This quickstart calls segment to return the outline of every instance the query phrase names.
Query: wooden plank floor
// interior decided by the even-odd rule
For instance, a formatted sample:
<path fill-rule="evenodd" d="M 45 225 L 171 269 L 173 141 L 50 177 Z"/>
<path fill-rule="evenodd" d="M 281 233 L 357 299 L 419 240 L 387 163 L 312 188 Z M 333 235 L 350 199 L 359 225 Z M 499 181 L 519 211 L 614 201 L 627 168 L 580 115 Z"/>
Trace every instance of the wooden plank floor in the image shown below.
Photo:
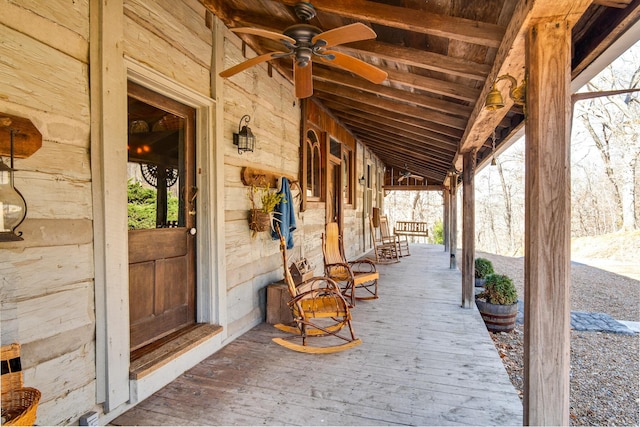
<path fill-rule="evenodd" d="M 302 354 L 288 350 L 271 342 L 272 337 L 286 335 L 267 324 L 261 324 L 204 361 L 152 396 L 113 421 L 113 425 L 522 425 L 522 406 L 477 310 L 461 308 L 460 272 L 449 269 L 449 259 L 440 246 L 411 244 L 411 257 L 405 257 L 397 264 L 380 266 L 380 299 L 371 301 L 359 301 L 353 311 L 355 331 L 364 344 L 345 352 L 323 355 Z"/>

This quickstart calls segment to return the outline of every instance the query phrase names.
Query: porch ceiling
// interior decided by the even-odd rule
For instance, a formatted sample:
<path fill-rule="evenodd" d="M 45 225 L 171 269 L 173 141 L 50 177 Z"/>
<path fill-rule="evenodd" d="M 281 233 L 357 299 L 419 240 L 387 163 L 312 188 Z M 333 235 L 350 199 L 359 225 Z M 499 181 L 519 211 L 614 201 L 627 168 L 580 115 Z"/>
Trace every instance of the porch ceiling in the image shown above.
<path fill-rule="evenodd" d="M 574 17 L 572 79 L 578 75 L 640 17 L 640 0 L 551 1 L 481 0 L 441 0 L 430 2 L 419 0 L 352 0 L 348 1 L 312 0 L 318 14 L 310 23 L 326 30 L 356 22 L 367 24 L 378 34 L 375 40 L 339 45 L 336 49 L 379 67 L 388 73 L 388 79 L 379 86 L 335 67 L 313 62 L 314 100 L 323 105 L 356 137 L 367 146 L 390 168 L 401 170 L 406 168 L 414 174 L 425 177 L 425 185 L 448 185 L 448 172 L 461 169 L 461 153 L 477 148 L 479 164 L 489 158 L 492 150 L 492 134 L 495 128 L 496 148 L 508 141 L 510 136 L 523 125 L 524 115 L 521 107 L 507 104 L 507 108 L 491 112 L 483 111 L 484 100 L 496 76 L 507 72 L 520 81 L 524 76 L 524 33 L 533 20 L 553 16 Z M 296 0 L 199 0 L 229 27 L 256 27 L 277 32 L 299 22 L 293 10 Z M 262 37 L 242 35 L 242 39 L 259 54 L 280 49 L 279 43 Z M 269 62 L 284 76 L 293 80 L 291 60 L 282 59 Z"/>

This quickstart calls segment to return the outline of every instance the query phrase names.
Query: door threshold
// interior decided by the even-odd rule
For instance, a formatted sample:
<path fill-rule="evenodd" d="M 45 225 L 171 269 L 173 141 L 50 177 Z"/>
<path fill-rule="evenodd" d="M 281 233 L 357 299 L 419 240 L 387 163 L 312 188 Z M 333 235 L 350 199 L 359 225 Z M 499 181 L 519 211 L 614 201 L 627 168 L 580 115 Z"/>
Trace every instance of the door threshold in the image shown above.
<path fill-rule="evenodd" d="M 151 344 L 135 351 L 131 353 L 130 372 L 129 378 L 133 380 L 138 380 L 151 373 L 187 352 L 205 341 L 218 334 L 223 330 L 222 326 L 207 324 L 196 324 L 176 332 L 156 343 Z"/>

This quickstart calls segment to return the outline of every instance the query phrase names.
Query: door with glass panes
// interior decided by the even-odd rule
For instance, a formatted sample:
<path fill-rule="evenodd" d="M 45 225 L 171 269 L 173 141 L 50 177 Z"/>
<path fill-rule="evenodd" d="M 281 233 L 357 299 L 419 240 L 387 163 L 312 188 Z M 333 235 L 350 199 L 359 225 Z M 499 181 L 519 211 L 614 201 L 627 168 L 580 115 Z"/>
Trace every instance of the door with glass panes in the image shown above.
<path fill-rule="evenodd" d="M 128 84 L 128 212 L 130 327 L 130 346 L 133 351 L 155 342 L 195 323 L 195 243 L 195 200 L 196 196 L 194 141 L 195 110 L 133 83 Z"/>

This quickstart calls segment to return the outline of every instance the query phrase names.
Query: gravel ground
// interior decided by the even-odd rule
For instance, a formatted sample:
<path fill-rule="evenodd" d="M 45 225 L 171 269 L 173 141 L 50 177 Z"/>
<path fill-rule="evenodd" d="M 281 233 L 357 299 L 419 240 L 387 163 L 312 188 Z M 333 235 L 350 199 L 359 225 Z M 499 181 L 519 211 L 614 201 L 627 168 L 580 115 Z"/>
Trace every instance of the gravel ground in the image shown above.
<path fill-rule="evenodd" d="M 608 333 L 571 331 L 570 407 L 570 425 L 639 425 L 639 369 L 640 335 L 632 336 Z M 618 320 L 640 321 L 640 281 L 581 264 L 572 264 L 571 310 L 607 313 Z M 522 397 L 523 381 L 523 327 L 519 324 L 512 333 L 501 333 L 491 334 L 512 382 Z M 508 275 L 514 280 L 521 300 L 524 296 L 524 271 L 523 258 L 514 258 L 485 253 L 477 253 L 477 257 L 484 257 L 492 261 L 496 273 Z"/>

